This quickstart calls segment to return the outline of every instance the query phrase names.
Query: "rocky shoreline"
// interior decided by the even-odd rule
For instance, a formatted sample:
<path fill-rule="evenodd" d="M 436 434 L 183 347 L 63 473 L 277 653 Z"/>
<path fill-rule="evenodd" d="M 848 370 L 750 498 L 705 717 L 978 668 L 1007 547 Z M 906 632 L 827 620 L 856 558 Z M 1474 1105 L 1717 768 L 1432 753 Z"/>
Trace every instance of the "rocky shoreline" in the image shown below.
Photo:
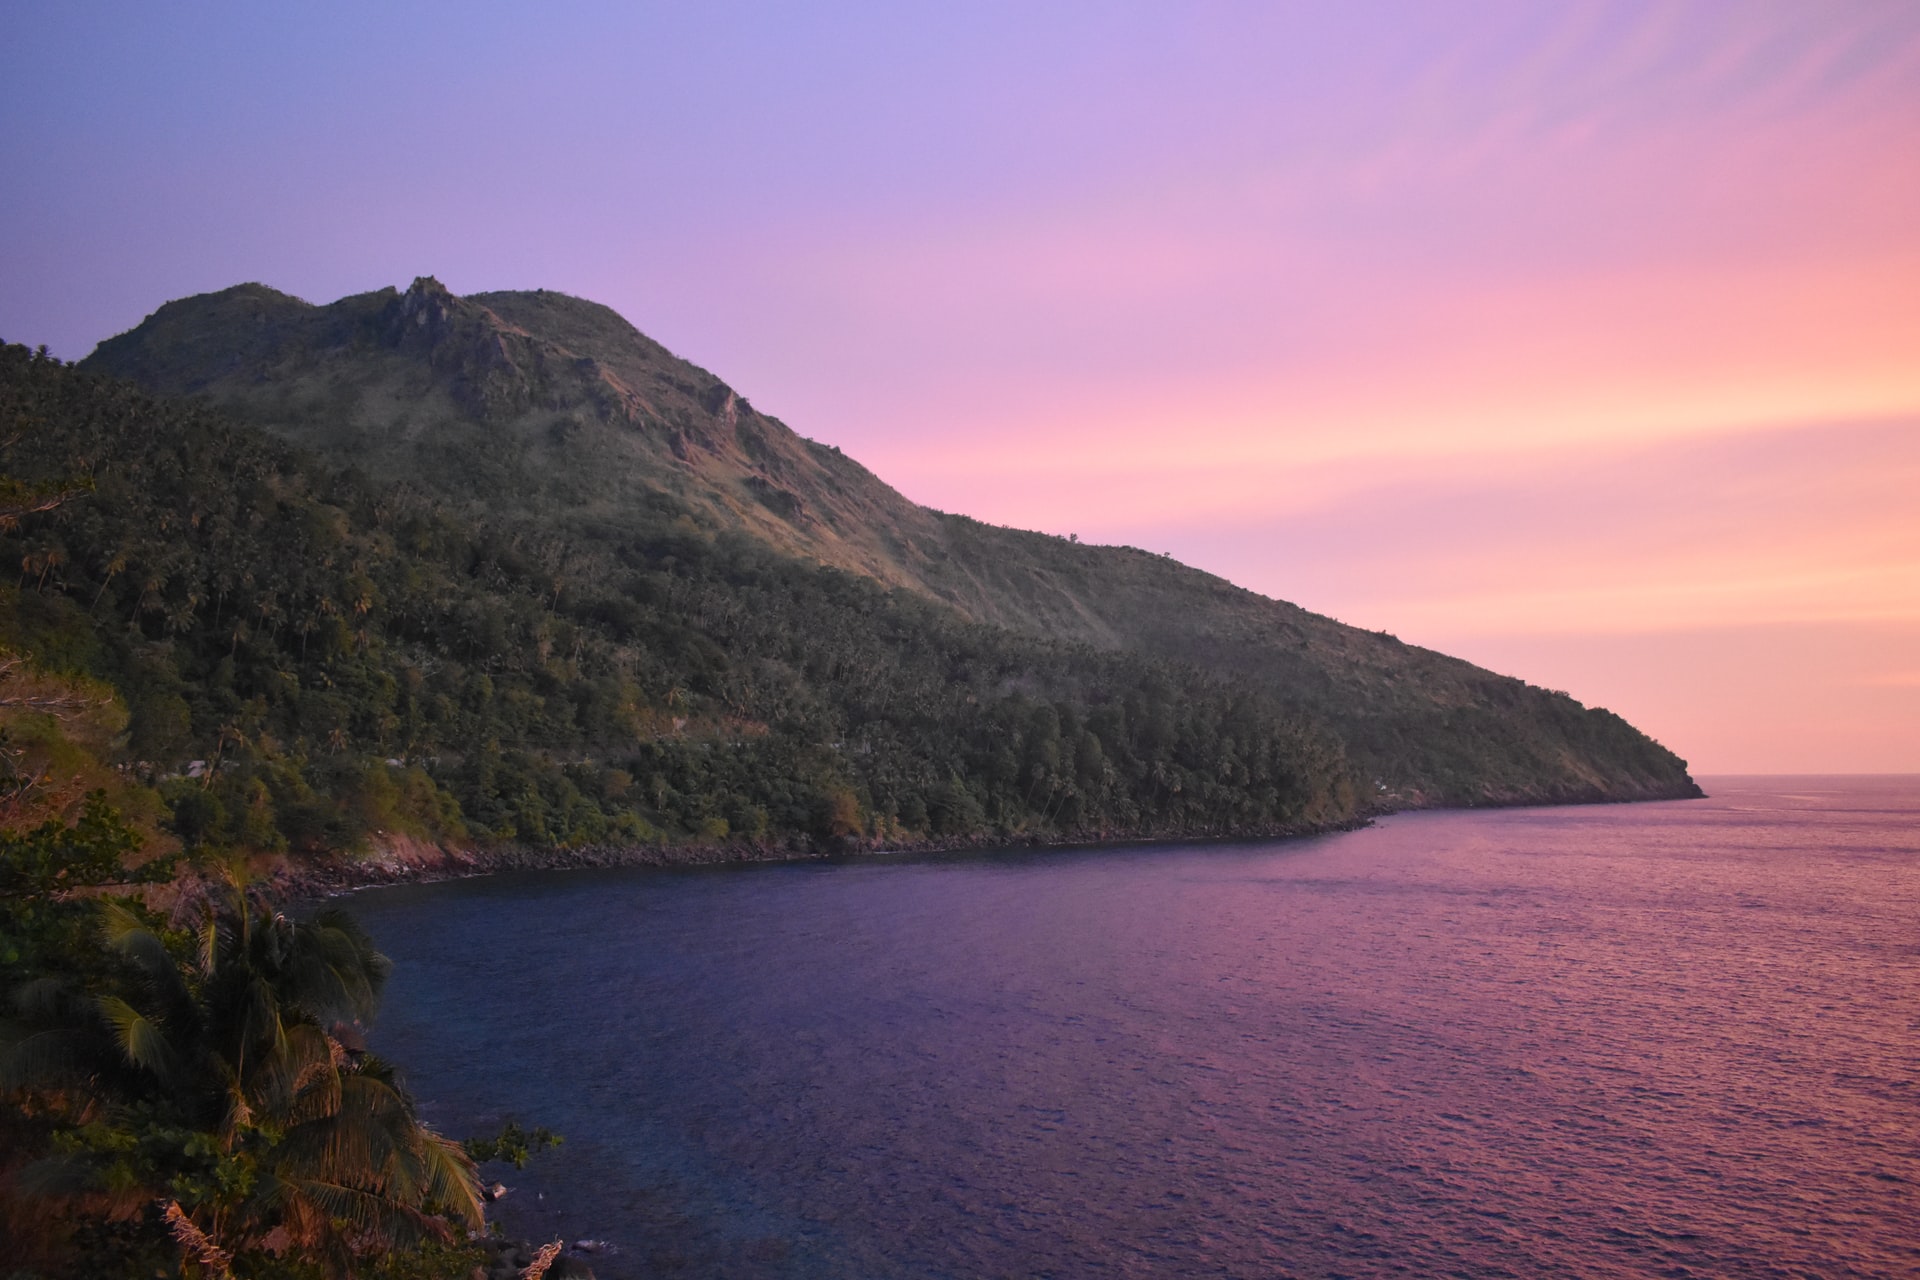
<path fill-rule="evenodd" d="M 597 1280 L 589 1259 L 609 1251 L 610 1247 L 603 1242 L 587 1240 L 573 1242 L 557 1241 L 544 1245 L 537 1245 L 528 1241 L 489 1237 L 477 1242 L 488 1258 L 474 1274 L 473 1280 Z"/>
<path fill-rule="evenodd" d="M 1149 833 L 1077 832 L 1053 837 L 985 835 L 897 842 L 863 839 L 716 842 L 674 845 L 599 845 L 554 849 L 511 845 L 453 846 L 388 834 L 367 854 L 300 860 L 285 857 L 260 870 L 266 889 L 286 901 L 311 901 L 368 888 L 519 872 L 622 867 L 681 868 L 1033 849 L 1099 849 L 1170 843 L 1210 846 L 1300 838 L 1365 828 L 1390 812 L 1430 807 L 1395 796 L 1401 803 L 1340 823 L 1219 832 L 1170 831 Z M 516 1280 L 531 1275 L 550 1280 L 595 1280 L 593 1260 L 614 1251 L 606 1242 L 587 1239 L 544 1243 L 497 1236 L 476 1240 L 486 1259 L 471 1280 Z M 1485 807 L 1513 807 L 1515 803 L 1490 800 Z M 1620 802 L 1607 797 L 1574 802 Z"/>
<path fill-rule="evenodd" d="M 1391 793 L 1352 819 L 1334 823 L 1281 825 L 1229 830 L 1172 829 L 1145 831 L 1086 830 L 1044 835 L 1021 833 L 892 840 L 852 837 L 655 844 L 598 844 L 559 848 L 513 844 L 451 845 L 385 832 L 365 854 L 342 852 L 310 858 L 282 855 L 255 869 L 269 891 L 289 900 L 313 900 L 365 888 L 456 879 L 513 872 L 632 867 L 687 868 L 970 852 L 1117 847 L 1172 843 L 1206 845 L 1292 839 L 1360 829 L 1391 813 L 1446 808 L 1499 808 L 1628 803 L 1697 798 L 1705 794 L 1689 779 L 1686 787 L 1641 790 L 1629 795 L 1610 794 L 1602 789 L 1552 796 L 1489 794 L 1473 805 L 1443 804 L 1421 794 Z"/>
<path fill-rule="evenodd" d="M 269 891 L 288 900 L 313 900 L 366 888 L 457 879 L 514 872 L 634 867 L 669 869 L 972 852 L 1119 847 L 1166 843 L 1209 845 L 1301 838 L 1369 827 L 1372 816 L 1331 824 L 1304 824 L 1222 832 L 1171 831 L 1146 833 L 1078 832 L 1052 837 L 995 835 L 890 841 L 866 838 L 647 845 L 590 845 L 567 848 L 540 848 L 518 845 L 454 846 L 389 835 L 365 855 L 340 854 L 310 859 L 282 857 L 257 870 Z"/>

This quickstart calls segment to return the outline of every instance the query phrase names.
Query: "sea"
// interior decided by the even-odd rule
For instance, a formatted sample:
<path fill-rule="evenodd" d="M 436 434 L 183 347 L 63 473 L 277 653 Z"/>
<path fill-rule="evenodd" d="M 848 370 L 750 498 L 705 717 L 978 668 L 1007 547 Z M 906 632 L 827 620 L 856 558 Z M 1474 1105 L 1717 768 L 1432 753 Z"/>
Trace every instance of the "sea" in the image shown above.
<path fill-rule="evenodd" d="M 522 1169 L 489 1164 L 503 1226 L 524 1239 L 581 1242 L 599 1279 L 1061 1277 L 1920 1277 L 1920 777 L 1709 777 L 1709 799 L 1639 804 L 1397 814 L 1356 832 L 1277 842 L 883 857 L 696 870 L 601 870 L 519 874 L 360 892 L 349 903 L 396 965 L 372 1045 L 397 1062 L 429 1121 L 457 1136 L 544 1125 L 565 1137 Z"/>

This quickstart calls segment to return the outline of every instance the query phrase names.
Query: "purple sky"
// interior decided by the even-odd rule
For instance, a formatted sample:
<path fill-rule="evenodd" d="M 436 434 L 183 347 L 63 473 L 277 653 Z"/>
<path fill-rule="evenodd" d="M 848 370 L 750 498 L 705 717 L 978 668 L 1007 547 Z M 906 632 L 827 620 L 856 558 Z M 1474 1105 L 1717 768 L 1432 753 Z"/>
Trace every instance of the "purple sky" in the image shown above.
<path fill-rule="evenodd" d="M 841 445 L 914 498 L 991 520 L 1164 550 L 1262 591 L 1494 665 L 1621 711 L 1703 770 L 1920 770 L 1920 153 L 1920 11 L 1910 3 L 1701 3 L 1664 4 L 806 5 L 323 6 L 71 4 L 13 12 L 0 54 L 0 335 L 76 358 L 171 298 L 255 279 L 319 302 L 433 273 L 457 291 L 546 286 L 601 300 L 809 436 Z"/>

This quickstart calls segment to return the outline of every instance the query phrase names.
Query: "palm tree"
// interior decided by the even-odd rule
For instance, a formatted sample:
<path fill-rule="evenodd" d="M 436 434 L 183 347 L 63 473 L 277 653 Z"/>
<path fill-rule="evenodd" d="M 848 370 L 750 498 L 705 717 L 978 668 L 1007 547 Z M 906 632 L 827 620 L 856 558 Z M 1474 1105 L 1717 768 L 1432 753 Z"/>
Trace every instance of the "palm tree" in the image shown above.
<path fill-rule="evenodd" d="M 21 1009 L 39 1028 L 13 1045 L 1 1084 L 63 1099 L 80 1132 L 95 1134 L 77 1153 L 41 1162 L 30 1179 L 45 1193 L 65 1196 L 82 1211 L 115 1220 L 157 1211 L 191 1263 L 213 1275 L 247 1252 L 298 1252 L 344 1273 L 355 1257 L 448 1236 L 450 1224 L 478 1228 L 483 1212 L 473 1165 L 460 1146 L 423 1125 L 386 1063 L 345 1049 L 332 1028 L 371 1018 L 390 965 L 350 916 L 332 908 L 305 922 L 288 919 L 235 883 L 210 901 L 185 956 L 123 905 L 103 905 L 104 938 L 126 974 L 116 990 L 88 997 L 49 979 L 21 989 Z"/>

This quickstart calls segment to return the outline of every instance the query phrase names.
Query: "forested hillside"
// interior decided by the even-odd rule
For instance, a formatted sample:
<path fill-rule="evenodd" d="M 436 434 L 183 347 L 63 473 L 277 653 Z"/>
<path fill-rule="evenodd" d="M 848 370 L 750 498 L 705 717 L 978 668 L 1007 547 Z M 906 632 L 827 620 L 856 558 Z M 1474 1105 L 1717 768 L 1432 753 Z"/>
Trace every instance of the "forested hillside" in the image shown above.
<path fill-rule="evenodd" d="M 814 582 L 818 565 L 856 577 L 826 595 L 873 592 L 910 633 L 967 635 L 1001 654 L 1060 654 L 1059 673 L 1158 669 L 1231 691 L 1255 717 L 1322 725 L 1339 741 L 1367 805 L 1468 804 L 1643 798 L 1697 794 L 1681 760 L 1605 710 L 1266 598 L 1158 555 L 991 526 L 914 505 L 844 454 L 800 437 L 707 371 L 678 359 L 606 307 L 547 291 L 456 296 L 429 278 L 403 292 L 387 289 L 318 307 L 255 284 L 167 304 L 135 330 L 103 343 L 83 367 L 134 379 L 157 393 L 193 395 L 431 508 L 438 519 L 467 519 L 517 556 L 523 590 L 555 590 L 557 616 L 588 595 L 706 639 L 727 655 L 765 653 L 775 641 L 745 636 L 762 618 L 805 629 L 863 611 L 821 613 L 814 587 L 790 609 L 769 608 L 745 581 Z M 727 666 L 728 688 L 751 684 L 759 697 L 840 699 L 827 672 L 790 663 L 778 678 L 752 664 Z M 662 596 L 653 576 L 671 559 L 670 582 L 703 584 L 701 602 Z M 993 785 L 983 756 L 960 775 L 969 787 Z M 1047 823 L 1075 809 L 1070 797 L 1035 804 Z M 1035 668 L 1035 697 L 1053 685 Z"/>
<path fill-rule="evenodd" d="M 5 588 L 0 643 L 44 672 L 102 682 L 125 704 L 126 731 L 109 749 L 122 774 L 159 791 L 166 825 L 187 845 L 319 854 L 362 847 L 376 833 L 552 846 L 740 841 L 821 847 L 840 842 L 1280 831 L 1343 822 L 1357 813 L 1351 767 L 1336 736 L 1269 697 L 1180 663 L 1035 637 L 969 621 L 943 604 L 839 568 L 806 562 L 741 532 L 714 528 L 665 493 L 606 516 L 577 515 L 563 535 L 492 521 L 416 484 L 339 470 L 206 408 L 162 399 L 14 346 L 0 354 L 0 418 L 15 435 L 4 463 L 15 482 L 88 490 L 0 535 L 18 577 Z"/>
<path fill-rule="evenodd" d="M 479 1160 L 524 1156 L 528 1134 L 453 1142 L 423 1124 L 389 1064 L 349 1046 L 375 1005 L 387 964 L 342 914 L 295 923 L 246 879 L 263 870 L 293 884 L 364 877 L 358 856 L 416 840 L 541 863 L 583 857 L 734 858 L 916 844 L 1278 834 L 1336 827 L 1393 804 L 1691 795 L 1683 763 L 1609 713 L 1262 598 L 1142 551 L 1083 546 L 915 508 L 837 452 L 807 443 L 643 340 L 631 349 L 673 383 L 644 397 L 580 400 L 579 377 L 610 387 L 653 375 L 537 338 L 486 308 L 424 290 L 357 301 L 359 320 L 245 289 L 215 303 L 257 312 L 251 338 L 189 323 L 118 352 L 198 365 L 208 400 L 167 397 L 19 346 L 0 346 L 0 552 L 17 571 L 0 580 L 0 1207 L 13 1264 L 39 1274 L 373 1275 L 398 1280 L 516 1270 L 526 1259 L 480 1237 Z M 551 294 L 492 299 L 585 345 L 612 315 Z"/>

